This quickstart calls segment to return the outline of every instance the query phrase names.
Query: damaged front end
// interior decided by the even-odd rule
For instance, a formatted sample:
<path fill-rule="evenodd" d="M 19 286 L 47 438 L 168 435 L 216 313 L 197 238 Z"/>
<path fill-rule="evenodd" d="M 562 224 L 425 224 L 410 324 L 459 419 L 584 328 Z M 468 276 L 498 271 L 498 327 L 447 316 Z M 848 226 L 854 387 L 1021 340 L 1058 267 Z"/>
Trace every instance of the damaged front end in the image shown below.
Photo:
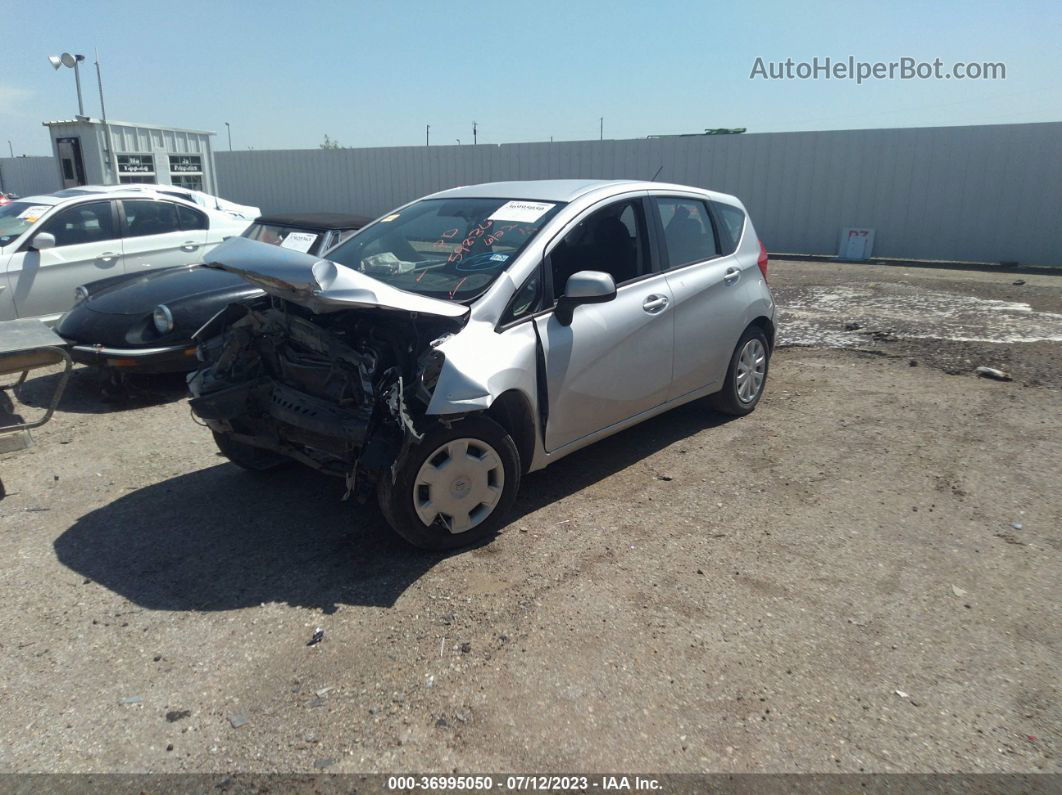
<path fill-rule="evenodd" d="M 294 287 L 295 279 L 279 277 L 273 271 L 265 288 L 271 293 L 247 304 L 232 304 L 196 334 L 201 368 L 189 377 L 192 410 L 214 432 L 237 444 L 277 453 L 347 480 L 348 494 L 364 500 L 371 493 L 381 474 L 389 469 L 405 447 L 419 439 L 428 423 L 424 415 L 441 368 L 442 355 L 434 346 L 463 324 L 468 312 L 457 317 L 425 313 L 396 306 L 393 297 L 384 305 L 370 306 L 363 297 L 344 308 L 343 302 L 331 300 L 322 287 L 309 285 L 305 299 Z M 245 260 L 238 267 L 216 259 L 210 266 L 234 271 L 254 280 Z M 323 262 L 304 256 L 303 268 Z"/>

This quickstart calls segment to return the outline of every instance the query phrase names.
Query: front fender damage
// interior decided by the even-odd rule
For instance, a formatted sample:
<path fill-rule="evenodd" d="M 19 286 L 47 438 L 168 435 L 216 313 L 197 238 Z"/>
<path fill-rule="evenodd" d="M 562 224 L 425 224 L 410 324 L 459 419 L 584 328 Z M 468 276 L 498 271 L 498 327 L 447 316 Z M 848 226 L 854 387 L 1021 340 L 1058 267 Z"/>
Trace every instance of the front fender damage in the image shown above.
<path fill-rule="evenodd" d="M 250 304 L 229 307 L 197 334 L 201 367 L 189 377 L 192 410 L 208 427 L 239 442 L 282 454 L 327 473 L 346 479 L 348 495 L 363 500 L 371 494 L 381 474 L 389 472 L 404 450 L 419 440 L 435 420 L 425 413 L 435 385 L 430 378 L 431 343 L 454 329 L 454 320 L 357 309 L 318 315 L 299 305 L 268 295 Z"/>

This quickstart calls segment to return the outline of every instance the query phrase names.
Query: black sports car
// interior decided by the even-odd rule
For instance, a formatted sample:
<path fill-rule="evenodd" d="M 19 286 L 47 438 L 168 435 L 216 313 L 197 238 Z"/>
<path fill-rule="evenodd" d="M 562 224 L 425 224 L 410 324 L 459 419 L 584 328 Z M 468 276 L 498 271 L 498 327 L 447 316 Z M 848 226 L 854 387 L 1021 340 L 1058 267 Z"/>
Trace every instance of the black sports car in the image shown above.
<path fill-rule="evenodd" d="M 240 276 L 218 270 L 192 265 L 121 275 L 77 287 L 77 304 L 57 322 L 56 331 L 71 344 L 70 354 L 76 362 L 143 373 L 188 372 L 198 367 L 192 335 L 210 318 L 230 304 L 264 294 Z M 321 254 L 370 222 L 370 218 L 354 215 L 324 213 L 316 214 L 285 214 L 260 216 L 242 236 L 314 255 Z"/>

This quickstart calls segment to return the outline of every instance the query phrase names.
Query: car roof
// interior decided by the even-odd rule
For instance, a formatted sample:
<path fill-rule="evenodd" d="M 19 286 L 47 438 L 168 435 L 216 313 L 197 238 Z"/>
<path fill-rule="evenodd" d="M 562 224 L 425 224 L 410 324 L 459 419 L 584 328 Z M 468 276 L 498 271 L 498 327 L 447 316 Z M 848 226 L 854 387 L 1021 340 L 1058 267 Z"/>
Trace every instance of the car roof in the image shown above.
<path fill-rule="evenodd" d="M 690 191 L 706 194 L 713 192 L 699 187 L 635 180 L 528 180 L 524 181 L 492 182 L 455 188 L 434 194 L 427 198 L 506 198 L 553 202 L 571 202 L 590 193 L 599 193 L 606 195 L 624 193 L 634 190 L 663 190 Z"/>
<path fill-rule="evenodd" d="M 44 195 L 25 196 L 13 201 L 38 205 L 56 205 L 61 203 L 67 199 L 50 194 L 42 194 Z"/>
<path fill-rule="evenodd" d="M 109 185 L 105 190 L 97 186 L 79 186 L 75 188 L 63 189 L 50 194 L 22 197 L 16 201 L 45 205 L 58 205 L 63 203 L 89 200 L 130 198 L 139 199 L 160 199 L 181 201 L 181 198 L 173 196 L 164 196 L 153 190 L 128 189 L 124 186 L 115 186 L 112 190 Z"/>
<path fill-rule="evenodd" d="M 254 223 L 298 227 L 317 230 L 359 229 L 369 224 L 373 219 L 365 216 L 340 213 L 273 213 L 267 215 L 263 215 L 256 219 Z"/>
<path fill-rule="evenodd" d="M 543 201 L 569 202 L 589 192 L 607 187 L 634 184 L 625 180 L 571 180 L 537 180 L 494 182 L 458 187 L 433 194 L 432 197 L 461 198 L 507 198 Z"/>

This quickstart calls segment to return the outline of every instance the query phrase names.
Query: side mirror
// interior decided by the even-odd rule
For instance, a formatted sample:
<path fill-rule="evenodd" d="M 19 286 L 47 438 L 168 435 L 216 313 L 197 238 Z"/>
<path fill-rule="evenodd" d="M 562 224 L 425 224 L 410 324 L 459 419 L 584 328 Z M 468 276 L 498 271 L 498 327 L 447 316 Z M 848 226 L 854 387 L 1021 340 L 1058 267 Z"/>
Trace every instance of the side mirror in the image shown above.
<path fill-rule="evenodd" d="M 56 237 L 51 233 L 43 231 L 35 234 L 30 247 L 38 251 L 42 251 L 56 247 Z"/>
<path fill-rule="evenodd" d="M 616 286 L 611 275 L 604 272 L 587 270 L 574 273 L 567 281 L 564 294 L 559 298 L 555 312 L 555 316 L 562 325 L 567 326 L 572 322 L 575 307 L 581 304 L 594 303 L 603 303 L 613 300 L 616 296 Z"/>

